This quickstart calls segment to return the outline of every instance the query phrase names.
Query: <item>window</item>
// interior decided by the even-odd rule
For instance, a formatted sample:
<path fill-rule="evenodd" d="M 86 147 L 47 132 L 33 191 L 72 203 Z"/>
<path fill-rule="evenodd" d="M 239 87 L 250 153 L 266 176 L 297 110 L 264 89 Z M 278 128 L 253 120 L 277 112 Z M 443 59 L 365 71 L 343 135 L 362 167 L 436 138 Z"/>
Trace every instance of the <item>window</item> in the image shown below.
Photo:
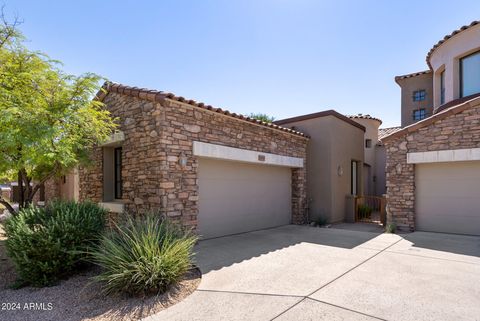
<path fill-rule="evenodd" d="M 480 51 L 460 59 L 460 91 L 461 97 L 468 96 L 480 92 Z"/>
<path fill-rule="evenodd" d="M 426 118 L 426 110 L 424 109 L 413 110 L 413 120 L 417 121 Z"/>
<path fill-rule="evenodd" d="M 115 148 L 114 151 L 114 195 L 115 199 L 121 199 L 122 197 L 122 178 L 121 174 L 122 164 L 122 149 L 121 147 L 119 148 Z"/>
<path fill-rule="evenodd" d="M 372 140 L 370 139 L 366 139 L 365 142 L 365 148 L 371 148 L 372 142 Z"/>
<path fill-rule="evenodd" d="M 424 90 L 417 90 L 419 91 L 414 91 L 413 96 L 413 101 L 424 101 L 426 97 L 426 91 Z"/>
<path fill-rule="evenodd" d="M 441 72 L 440 77 L 440 103 L 441 105 L 445 103 L 445 70 Z"/>
<path fill-rule="evenodd" d="M 358 191 L 358 169 L 357 171 L 358 166 L 358 162 L 356 161 L 351 161 L 351 194 L 353 195 L 357 195 Z"/>

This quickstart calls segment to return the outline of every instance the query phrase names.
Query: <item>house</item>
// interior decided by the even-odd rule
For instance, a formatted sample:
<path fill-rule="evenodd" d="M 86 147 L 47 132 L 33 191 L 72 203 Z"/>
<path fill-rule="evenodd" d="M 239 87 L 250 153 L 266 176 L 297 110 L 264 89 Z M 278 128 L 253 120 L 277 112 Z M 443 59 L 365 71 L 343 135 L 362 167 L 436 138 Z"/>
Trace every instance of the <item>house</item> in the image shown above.
<path fill-rule="evenodd" d="M 474 20 L 470 25 L 461 27 L 439 41 L 428 53 L 426 59 L 429 70 L 396 77 L 396 82 L 402 87 L 402 124 L 406 126 L 380 139 L 386 150 L 387 196 L 389 221 L 393 222 L 401 229 L 480 235 L 480 23 Z"/>
<path fill-rule="evenodd" d="M 382 123 L 380 119 L 367 115 L 360 114 L 354 115 L 347 116 L 351 119 L 365 127 L 365 132 L 363 145 L 364 151 L 363 178 L 363 182 L 364 186 L 363 190 L 363 194 L 367 195 L 378 196 L 384 195 L 386 190 L 385 179 L 385 161 L 384 163 L 385 154 L 383 149 L 379 148 L 380 129 L 379 128 Z"/>
<path fill-rule="evenodd" d="M 49 183 L 49 199 L 56 197 L 97 202 L 112 213 L 157 211 L 186 226 L 194 228 L 204 237 L 208 238 L 294 223 L 305 223 L 322 219 L 332 223 L 355 220 L 350 200 L 363 195 L 381 195 L 385 192 L 384 151 L 378 155 L 378 134 L 381 121 L 369 115 L 346 116 L 332 110 L 286 119 L 269 124 L 167 93 L 107 83 L 97 97 L 119 122 L 119 130 L 92 152 L 93 165 L 77 169 L 68 175 Z"/>
<path fill-rule="evenodd" d="M 267 123 L 167 93 L 115 84 L 106 84 L 98 96 L 113 116 L 119 118 L 119 129 L 109 140 L 92 151 L 93 166 L 79 168 L 79 199 L 96 201 L 113 213 L 155 211 L 196 230 L 202 237 L 209 238 L 278 226 L 293 223 L 302 223 L 306 222 L 306 200 L 307 180 L 306 172 L 308 136 L 298 131 Z"/>
<path fill-rule="evenodd" d="M 385 180 L 384 163 L 380 163 L 377 168 L 377 160 L 380 156 L 384 158 L 384 154 L 379 154 L 377 149 L 379 128 L 381 120 L 372 116 L 359 114 L 350 116 L 343 115 L 333 110 L 326 111 L 275 121 L 276 124 L 298 130 L 308 135 L 310 139 L 307 155 L 307 196 L 309 203 L 309 216 L 311 220 L 325 219 L 330 223 L 336 223 L 346 221 L 354 221 L 353 213 L 350 212 L 352 196 L 373 195 L 383 195 L 386 187 L 381 185 Z"/>
<path fill-rule="evenodd" d="M 367 128 L 351 119 L 333 110 L 329 110 L 321 112 L 276 121 L 275 124 L 301 131 L 310 137 L 307 155 L 307 192 L 309 216 L 314 221 L 322 218 L 331 223 L 340 222 L 345 220 L 346 195 L 355 195 L 363 193 L 363 182 L 362 169 L 364 165 L 364 135 Z"/>

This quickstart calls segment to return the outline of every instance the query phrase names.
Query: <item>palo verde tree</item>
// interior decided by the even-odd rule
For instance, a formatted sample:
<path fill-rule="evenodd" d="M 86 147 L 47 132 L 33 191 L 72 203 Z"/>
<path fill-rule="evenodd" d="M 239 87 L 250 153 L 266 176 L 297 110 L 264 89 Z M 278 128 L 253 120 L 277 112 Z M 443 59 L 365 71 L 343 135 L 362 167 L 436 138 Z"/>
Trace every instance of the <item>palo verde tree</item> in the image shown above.
<path fill-rule="evenodd" d="M 108 138 L 115 126 L 108 112 L 102 108 L 102 103 L 92 98 L 98 90 L 101 78 L 95 74 L 89 73 L 78 77 L 66 74 L 60 68 L 60 64 L 44 54 L 27 49 L 24 44 L 22 35 L 18 28 L 18 19 L 11 23 L 6 20 L 2 10 L 0 18 L 0 178 L 4 181 L 18 181 L 20 196 L 20 209 L 31 204 L 34 196 L 45 182 L 53 177 L 67 173 L 77 165 L 88 160 L 88 153 L 95 144 Z M 0 196 L 0 202 L 14 215 L 14 210 L 9 202 Z"/>
<path fill-rule="evenodd" d="M 251 118 L 255 119 L 268 123 L 272 123 L 275 119 L 275 117 L 267 115 L 268 114 L 260 113 L 252 113 L 248 116 Z"/>

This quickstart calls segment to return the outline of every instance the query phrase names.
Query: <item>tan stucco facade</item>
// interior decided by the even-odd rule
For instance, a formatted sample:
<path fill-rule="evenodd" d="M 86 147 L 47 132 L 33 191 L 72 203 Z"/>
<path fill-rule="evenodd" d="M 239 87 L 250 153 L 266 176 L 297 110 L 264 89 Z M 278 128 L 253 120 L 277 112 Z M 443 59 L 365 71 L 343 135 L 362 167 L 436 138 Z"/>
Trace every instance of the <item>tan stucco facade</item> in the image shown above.
<path fill-rule="evenodd" d="M 445 104 L 460 97 L 460 59 L 463 57 L 480 50 L 480 25 L 476 25 L 458 33 L 441 44 L 433 51 L 429 57 L 429 62 L 432 68 L 434 74 L 433 79 L 433 92 L 434 96 L 433 105 L 435 109 L 441 105 L 440 96 L 440 74 L 445 69 Z"/>
<path fill-rule="evenodd" d="M 62 177 L 58 183 L 59 184 L 60 198 L 69 200 L 73 200 L 78 201 L 79 199 L 79 180 L 78 169 L 74 169 L 69 173 Z"/>
<path fill-rule="evenodd" d="M 366 195 L 380 195 L 377 190 L 377 184 L 376 186 L 378 172 L 377 171 L 377 158 L 378 130 L 381 124 L 381 120 L 368 116 L 352 116 L 351 119 L 365 127 L 364 139 L 365 139 L 363 144 L 364 150 L 363 180 L 363 193 Z"/>
<path fill-rule="evenodd" d="M 386 152 L 385 148 L 383 144 L 377 144 L 375 147 L 375 165 L 376 163 L 375 170 L 375 194 L 379 196 L 385 195 L 387 190 L 386 187 Z"/>
<path fill-rule="evenodd" d="M 421 73 L 415 76 L 405 78 L 399 77 L 395 80 L 401 88 L 401 126 L 404 127 L 416 122 L 413 117 L 414 111 L 416 110 L 425 109 L 426 117 L 433 115 L 433 100 L 434 96 L 433 85 L 433 77 L 431 72 L 426 73 Z M 425 100 L 419 101 L 414 101 L 413 96 L 415 91 L 419 91 L 420 90 L 425 90 Z"/>
<path fill-rule="evenodd" d="M 345 212 L 346 196 L 351 194 L 351 161 L 357 161 L 360 174 L 364 160 L 364 130 L 332 115 L 323 116 L 300 120 L 280 121 L 281 125 L 285 127 L 292 127 L 310 136 L 310 140 L 307 153 L 307 195 L 309 202 L 309 214 L 311 221 L 322 216 L 332 223 L 345 220 Z M 358 194 L 362 194 L 362 175 L 358 175 Z"/>

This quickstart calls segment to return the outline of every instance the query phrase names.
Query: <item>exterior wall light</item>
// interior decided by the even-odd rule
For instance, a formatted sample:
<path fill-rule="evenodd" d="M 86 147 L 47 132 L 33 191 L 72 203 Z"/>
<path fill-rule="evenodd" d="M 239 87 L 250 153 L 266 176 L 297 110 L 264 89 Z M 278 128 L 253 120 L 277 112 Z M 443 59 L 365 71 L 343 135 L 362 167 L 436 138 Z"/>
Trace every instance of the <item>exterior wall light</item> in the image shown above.
<path fill-rule="evenodd" d="M 187 165 L 188 158 L 187 157 L 184 153 L 185 152 L 181 152 L 181 154 L 179 156 L 179 164 L 182 169 L 184 169 Z"/>
<path fill-rule="evenodd" d="M 340 164 L 337 168 L 337 174 L 339 177 L 343 176 L 343 168 Z"/>

